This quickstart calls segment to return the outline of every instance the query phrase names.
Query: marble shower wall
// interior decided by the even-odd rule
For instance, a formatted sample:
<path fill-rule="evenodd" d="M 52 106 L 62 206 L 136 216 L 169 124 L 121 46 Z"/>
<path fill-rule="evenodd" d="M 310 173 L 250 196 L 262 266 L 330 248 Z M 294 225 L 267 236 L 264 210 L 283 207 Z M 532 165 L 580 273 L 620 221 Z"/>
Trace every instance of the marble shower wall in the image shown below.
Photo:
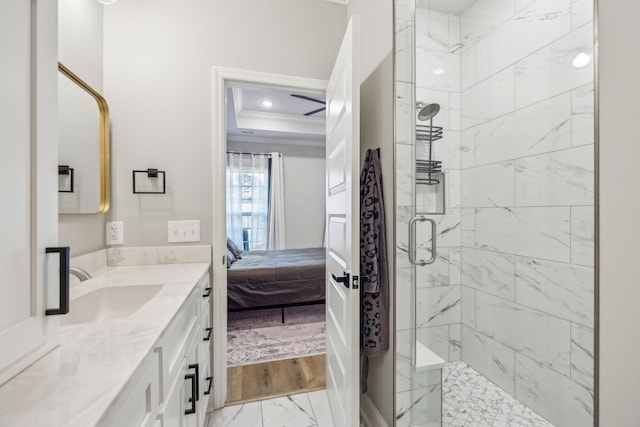
<path fill-rule="evenodd" d="M 478 0 L 460 16 L 460 187 L 461 339 L 461 359 L 558 427 L 593 425 L 594 274 L 593 257 L 594 168 L 593 63 L 576 69 L 571 62 L 581 51 L 593 58 L 592 0 Z"/>

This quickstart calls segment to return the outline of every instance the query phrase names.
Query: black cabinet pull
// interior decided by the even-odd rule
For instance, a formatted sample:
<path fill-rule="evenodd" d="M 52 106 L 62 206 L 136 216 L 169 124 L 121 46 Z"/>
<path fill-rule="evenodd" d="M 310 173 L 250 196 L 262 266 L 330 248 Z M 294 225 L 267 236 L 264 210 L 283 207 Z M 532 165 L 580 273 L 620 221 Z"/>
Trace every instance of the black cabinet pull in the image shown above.
<path fill-rule="evenodd" d="M 204 289 L 206 293 L 202 294 L 203 298 L 207 298 L 210 297 L 211 293 L 211 287 L 207 287 Z"/>
<path fill-rule="evenodd" d="M 195 375 L 197 379 L 195 383 L 195 397 L 196 401 L 199 400 L 199 367 L 198 363 L 194 363 L 196 364 L 192 364 L 188 365 L 189 369 L 195 369 Z"/>
<path fill-rule="evenodd" d="M 212 380 L 213 378 L 214 377 L 210 376 L 205 379 L 210 382 L 209 383 L 207 390 L 207 391 L 204 392 L 204 395 L 209 395 L 211 392 L 212 384 Z"/>
<path fill-rule="evenodd" d="M 196 398 L 197 394 L 196 392 L 197 382 L 196 375 L 194 374 L 188 374 L 183 378 L 186 380 L 191 380 L 191 391 L 192 397 L 188 400 L 191 404 L 191 408 L 185 410 L 185 415 L 197 413 L 196 412 Z"/>
<path fill-rule="evenodd" d="M 209 341 L 211 338 L 212 333 L 212 329 L 213 328 L 209 327 L 205 329 L 207 331 L 207 335 L 206 336 L 203 340 L 204 341 Z"/>
<path fill-rule="evenodd" d="M 58 253 L 60 266 L 59 269 L 59 284 L 60 288 L 59 297 L 59 308 L 53 309 L 46 309 L 45 314 L 48 315 L 61 315 L 69 313 L 69 267 L 70 247 L 46 247 L 46 253 Z"/>

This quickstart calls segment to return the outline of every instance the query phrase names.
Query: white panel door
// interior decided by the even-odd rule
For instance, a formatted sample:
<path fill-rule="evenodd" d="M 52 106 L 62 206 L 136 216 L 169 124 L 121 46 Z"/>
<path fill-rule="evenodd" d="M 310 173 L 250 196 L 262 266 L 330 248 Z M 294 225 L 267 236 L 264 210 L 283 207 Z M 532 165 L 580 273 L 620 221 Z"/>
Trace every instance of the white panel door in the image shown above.
<path fill-rule="evenodd" d="M 0 59 L 2 70 L 0 85 L 0 196 L 2 207 L 0 230 L 0 347 L 0 385 L 52 348 L 51 335 L 57 323 L 44 315 L 46 309 L 58 307 L 58 255 L 45 255 L 45 247 L 57 245 L 57 109 L 57 10 L 56 3 L 48 0 L 1 0 L 0 5 L 0 26 L 2 33 L 0 40 Z"/>
<path fill-rule="evenodd" d="M 326 189 L 327 227 L 326 331 L 327 335 L 327 390 L 335 426 L 355 427 L 359 425 L 359 240 L 359 122 L 359 16 L 353 16 L 349 23 L 327 87 L 326 153 L 327 181 Z"/>

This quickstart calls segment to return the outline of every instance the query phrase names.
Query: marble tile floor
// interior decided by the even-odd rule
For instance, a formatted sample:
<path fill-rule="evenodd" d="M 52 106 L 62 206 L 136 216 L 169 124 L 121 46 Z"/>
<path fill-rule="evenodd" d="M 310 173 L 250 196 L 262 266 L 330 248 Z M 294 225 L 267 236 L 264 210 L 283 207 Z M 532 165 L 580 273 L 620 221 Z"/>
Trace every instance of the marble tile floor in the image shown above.
<path fill-rule="evenodd" d="M 463 426 L 468 427 L 554 427 L 553 425 L 500 388 L 462 361 L 448 363 L 443 372 L 443 427 Z"/>
<path fill-rule="evenodd" d="M 303 393 L 226 407 L 211 413 L 205 427 L 334 427 L 331 417 L 328 398 L 325 390 L 313 391 L 315 392 Z"/>

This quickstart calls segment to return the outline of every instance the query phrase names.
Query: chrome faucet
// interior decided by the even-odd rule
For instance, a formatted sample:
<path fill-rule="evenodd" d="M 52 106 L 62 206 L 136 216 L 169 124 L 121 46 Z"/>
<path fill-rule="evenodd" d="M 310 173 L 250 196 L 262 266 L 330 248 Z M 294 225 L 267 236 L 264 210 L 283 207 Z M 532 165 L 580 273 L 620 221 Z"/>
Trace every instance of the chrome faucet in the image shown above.
<path fill-rule="evenodd" d="M 74 275 L 75 276 L 82 282 L 91 279 L 92 277 L 89 273 L 81 268 L 77 267 L 70 267 L 69 269 L 69 273 Z"/>

